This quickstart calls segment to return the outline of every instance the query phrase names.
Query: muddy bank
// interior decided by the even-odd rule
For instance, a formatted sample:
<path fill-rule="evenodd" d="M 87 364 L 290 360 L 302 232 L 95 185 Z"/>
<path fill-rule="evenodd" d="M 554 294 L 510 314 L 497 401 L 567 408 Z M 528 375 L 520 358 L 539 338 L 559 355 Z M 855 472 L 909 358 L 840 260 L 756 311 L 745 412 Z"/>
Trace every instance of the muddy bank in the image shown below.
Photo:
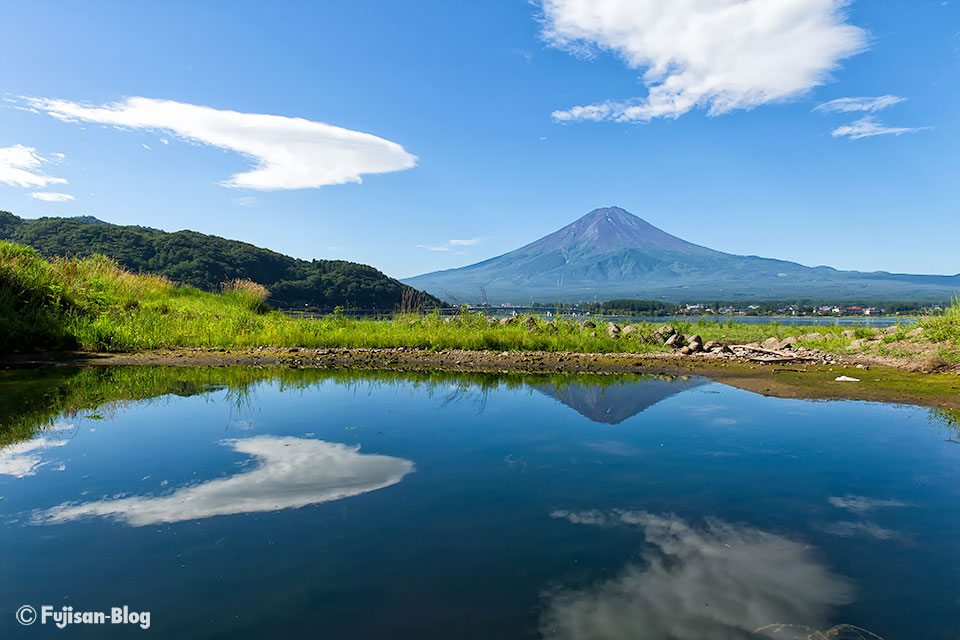
<path fill-rule="evenodd" d="M 921 373 L 884 365 L 874 357 L 862 355 L 831 355 L 828 359 L 784 361 L 759 362 L 731 354 L 703 354 L 692 356 L 675 353 L 649 354 L 590 354 L 539 352 L 431 351 L 405 348 L 381 349 L 259 349 L 215 350 L 192 349 L 115 354 L 79 352 L 34 354 L 9 354 L 0 358 L 0 366 L 11 368 L 62 365 L 132 365 L 221 366 L 237 365 L 396 370 L 428 370 L 517 373 L 583 373 L 620 374 L 657 372 L 705 376 L 722 383 L 760 394 L 786 398 L 870 400 L 960 409 L 960 377 L 955 372 Z M 855 378 L 857 381 L 837 381 L 839 377 Z"/>

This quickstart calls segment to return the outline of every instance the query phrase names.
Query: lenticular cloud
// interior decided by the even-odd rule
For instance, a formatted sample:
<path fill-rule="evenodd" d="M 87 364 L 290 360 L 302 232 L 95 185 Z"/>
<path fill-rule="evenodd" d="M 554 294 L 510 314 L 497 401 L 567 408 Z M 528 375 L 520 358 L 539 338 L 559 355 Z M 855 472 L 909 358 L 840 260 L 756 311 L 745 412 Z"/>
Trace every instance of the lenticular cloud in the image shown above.
<path fill-rule="evenodd" d="M 267 190 L 312 188 L 351 182 L 361 182 L 361 175 L 386 173 L 415 167 L 417 158 L 397 143 L 372 135 L 302 118 L 214 109 L 210 107 L 142 97 L 133 97 L 120 102 L 97 106 L 64 100 L 41 98 L 26 99 L 30 106 L 66 122 L 94 122 L 123 128 L 164 131 L 184 139 L 238 152 L 252 159 L 256 166 L 252 170 L 236 174 L 223 182 L 223 186 Z"/>
<path fill-rule="evenodd" d="M 711 116 L 796 97 L 825 82 L 840 60 L 865 50 L 868 36 L 864 30 L 847 23 L 843 10 L 849 0 L 618 0 L 542 0 L 543 36 L 548 43 L 581 55 L 592 55 L 597 49 L 617 54 L 628 67 L 642 72 L 641 81 L 649 88 L 646 96 L 624 101 L 607 101 L 553 112 L 556 121 L 594 120 L 645 121 L 658 117 L 677 117 L 695 108 L 705 108 Z"/>

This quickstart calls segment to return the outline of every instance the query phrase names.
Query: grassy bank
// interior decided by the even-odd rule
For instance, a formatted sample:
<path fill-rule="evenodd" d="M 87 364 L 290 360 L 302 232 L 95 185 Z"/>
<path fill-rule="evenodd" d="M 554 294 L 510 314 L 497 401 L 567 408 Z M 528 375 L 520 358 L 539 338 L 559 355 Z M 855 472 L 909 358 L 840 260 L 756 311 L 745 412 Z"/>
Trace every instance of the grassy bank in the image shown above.
<path fill-rule="evenodd" d="M 452 318 L 435 315 L 399 315 L 390 320 L 352 319 L 336 313 L 319 319 L 293 319 L 270 309 L 263 302 L 269 292 L 249 280 L 226 283 L 219 294 L 176 285 L 163 277 L 128 273 L 103 256 L 48 261 L 32 249 L 0 241 L 0 351 L 76 349 L 117 352 L 194 347 L 210 348 L 293 347 L 318 348 L 410 348 L 599 353 L 652 353 L 668 349 L 643 339 L 657 324 L 638 324 L 635 336 L 609 337 L 603 324 L 590 329 L 573 319 L 536 320 L 533 328 L 520 320 L 504 327 L 480 314 L 465 313 Z M 894 348 L 908 338 L 908 325 L 881 336 L 875 329 L 828 326 L 790 327 L 775 323 L 755 325 L 703 321 L 674 323 L 677 331 L 727 343 L 759 342 L 767 338 L 795 336 L 811 346 L 842 353 L 855 340 L 873 340 L 879 348 Z M 952 358 L 960 341 L 960 305 L 956 304 L 941 317 L 923 321 L 925 335 L 942 342 L 946 354 Z"/>

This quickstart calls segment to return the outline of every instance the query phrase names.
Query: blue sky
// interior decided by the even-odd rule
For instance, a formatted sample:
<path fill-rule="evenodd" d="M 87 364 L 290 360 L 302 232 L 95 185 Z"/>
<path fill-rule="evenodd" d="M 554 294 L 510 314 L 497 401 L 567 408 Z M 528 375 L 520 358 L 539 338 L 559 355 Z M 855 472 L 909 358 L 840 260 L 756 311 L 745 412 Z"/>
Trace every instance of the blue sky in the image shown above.
<path fill-rule="evenodd" d="M 596 207 L 619 205 L 676 236 L 720 250 L 856 269 L 951 274 L 960 272 L 960 2 L 938 0 L 633 0 L 371 1 L 324 2 L 8 3 L 0 20 L 6 56 L 0 78 L 0 207 L 25 217 L 93 215 L 110 222 L 199 231 L 242 240 L 303 258 L 342 258 L 370 264 L 397 278 L 458 266 L 501 254 L 557 229 Z"/>

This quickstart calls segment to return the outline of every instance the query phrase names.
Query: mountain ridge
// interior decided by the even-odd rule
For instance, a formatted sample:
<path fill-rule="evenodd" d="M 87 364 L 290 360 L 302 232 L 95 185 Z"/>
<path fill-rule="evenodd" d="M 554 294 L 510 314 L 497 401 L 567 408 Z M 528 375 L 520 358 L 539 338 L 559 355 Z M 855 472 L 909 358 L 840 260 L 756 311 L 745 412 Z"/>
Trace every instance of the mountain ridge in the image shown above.
<path fill-rule="evenodd" d="M 224 281 L 247 278 L 264 285 L 272 292 L 272 301 L 281 305 L 360 308 L 390 311 L 406 302 L 417 300 L 430 306 L 439 305 L 440 301 L 420 293 L 370 266 L 339 260 L 301 260 L 247 243 L 192 231 L 166 232 L 146 227 L 113 225 L 92 217 L 22 219 L 9 212 L 0 211 L 0 239 L 33 247 L 46 257 L 67 256 L 85 257 L 97 252 L 116 260 L 121 266 L 132 271 L 163 275 L 178 283 L 215 292 Z"/>
<path fill-rule="evenodd" d="M 580 302 L 621 298 L 659 299 L 674 302 L 698 300 L 726 300 L 818 299 L 826 301 L 861 300 L 943 301 L 951 298 L 960 288 L 960 274 L 949 276 L 876 272 L 843 271 L 827 266 L 810 267 L 786 260 L 731 254 L 692 243 L 666 232 L 617 206 L 596 209 L 558 230 L 510 252 L 474 264 L 403 279 L 405 283 L 446 298 L 474 302 L 486 297 L 490 302 Z"/>

